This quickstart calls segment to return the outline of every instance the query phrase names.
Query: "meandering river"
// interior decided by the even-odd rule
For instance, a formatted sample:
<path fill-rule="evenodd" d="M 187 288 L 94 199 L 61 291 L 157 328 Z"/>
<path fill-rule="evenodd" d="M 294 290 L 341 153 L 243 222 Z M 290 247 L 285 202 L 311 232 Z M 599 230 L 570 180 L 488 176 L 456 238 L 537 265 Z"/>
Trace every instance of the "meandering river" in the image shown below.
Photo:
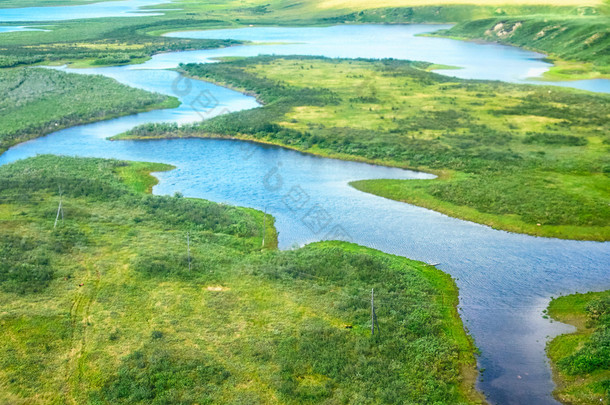
<path fill-rule="evenodd" d="M 434 177 L 424 173 L 316 157 L 284 149 L 237 141 L 195 139 L 109 142 L 106 138 L 146 122 L 193 122 L 220 114 L 259 106 L 254 98 L 208 83 L 181 79 L 177 72 L 165 70 L 183 62 L 209 62 L 220 56 L 250 56 L 262 53 L 322 55 L 337 57 L 388 57 L 428 61 L 463 67 L 445 73 L 465 78 L 480 78 L 522 82 L 548 68 L 539 55 L 514 48 L 415 36 L 419 33 L 433 31 L 441 26 L 412 25 L 408 26 L 344 26 L 320 28 L 255 28 L 171 34 L 177 36 L 247 39 L 275 44 L 242 46 L 223 49 L 159 54 L 143 65 L 79 70 L 83 74 L 102 74 L 134 87 L 178 96 L 183 104 L 177 109 L 154 111 L 67 129 L 15 146 L 0 156 L 0 165 L 44 153 L 164 162 L 177 166 L 176 170 L 157 174 L 160 182 L 154 189 L 154 194 L 172 194 L 178 190 L 185 195 L 265 210 L 275 216 L 281 249 L 285 249 L 328 238 L 346 239 L 387 252 L 432 263 L 455 278 L 460 290 L 460 313 L 482 353 L 479 361 L 484 377 L 478 386 L 494 404 L 557 404 L 550 394 L 554 387 L 544 350 L 548 337 L 572 330 L 569 326 L 543 319 L 542 312 L 551 296 L 610 288 L 610 243 L 568 241 L 513 234 L 449 217 L 429 210 L 363 193 L 348 186 L 350 180 L 378 178 L 422 179 Z M 610 92 L 608 80 L 564 83 L 560 84 L 597 91 Z"/>

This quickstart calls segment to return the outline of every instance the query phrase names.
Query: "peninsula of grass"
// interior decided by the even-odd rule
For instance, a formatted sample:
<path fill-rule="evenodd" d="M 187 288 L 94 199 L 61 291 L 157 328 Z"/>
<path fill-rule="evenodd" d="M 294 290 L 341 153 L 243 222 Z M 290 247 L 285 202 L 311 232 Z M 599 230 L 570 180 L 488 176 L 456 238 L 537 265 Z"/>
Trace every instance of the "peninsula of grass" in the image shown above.
<path fill-rule="evenodd" d="M 37 28 L 44 24 L 46 31 L 31 31 L 3 33 L 0 49 L 0 68 L 42 64 L 73 64 L 80 67 L 94 67 L 140 63 L 161 52 L 180 51 L 199 49 L 208 49 L 234 45 L 241 42 L 233 40 L 184 39 L 149 35 L 148 31 L 163 30 L 186 30 L 204 27 L 208 29 L 226 27 L 227 23 L 221 20 L 185 18 L 183 14 L 181 18 L 175 19 L 163 16 L 153 17 L 115 18 L 105 18 L 82 21 L 63 21 L 48 23 L 36 23 Z"/>
<path fill-rule="evenodd" d="M 552 300 L 548 309 L 548 315 L 554 319 L 566 323 L 574 325 L 577 329 L 575 333 L 562 335 L 555 338 L 547 345 L 547 352 L 552 363 L 555 381 L 557 385 L 554 395 L 562 403 L 578 405 L 583 404 L 607 404 L 610 400 L 610 291 L 563 296 Z"/>
<path fill-rule="evenodd" d="M 278 252 L 272 217 L 266 219 L 267 245 L 261 249 L 263 212 L 177 196 L 153 196 L 145 193 L 156 181 L 148 172 L 171 169 L 167 165 L 96 159 L 41 156 L 0 167 L 0 402 L 19 404 L 75 403 L 86 404 L 363 403 L 435 403 L 472 404 L 484 401 L 473 388 L 476 377 L 474 348 L 457 313 L 458 291 L 451 277 L 428 265 L 344 242 L 317 243 L 297 250 Z M 379 330 L 371 337 L 370 291 L 374 289 Z M 60 186 L 63 212 L 57 217 Z M 190 267 L 187 246 L 187 232 L 190 239 Z"/>
<path fill-rule="evenodd" d="M 402 61 L 340 60 L 310 57 L 259 57 L 212 64 L 191 64 L 182 66 L 183 71 L 192 76 L 256 94 L 265 105 L 260 108 L 230 114 L 192 125 L 151 124 L 142 126 L 121 135 L 117 139 L 144 139 L 186 137 L 230 137 L 274 144 L 318 155 L 428 171 L 439 174 L 436 180 L 370 180 L 355 182 L 353 186 L 364 191 L 429 208 L 454 216 L 509 231 L 567 239 L 610 240 L 610 96 L 592 94 L 571 89 L 456 79 L 426 72 L 427 63 Z"/>
<path fill-rule="evenodd" d="M 179 101 L 175 98 L 131 88 L 121 84 L 112 79 L 99 76 L 88 76 L 66 73 L 49 69 L 31 68 L 29 69 L 8 69 L 0 70 L 0 91 L 3 96 L 0 102 L 0 154 L 10 147 L 18 143 L 41 136 L 60 129 L 77 125 L 155 109 L 178 107 Z"/>

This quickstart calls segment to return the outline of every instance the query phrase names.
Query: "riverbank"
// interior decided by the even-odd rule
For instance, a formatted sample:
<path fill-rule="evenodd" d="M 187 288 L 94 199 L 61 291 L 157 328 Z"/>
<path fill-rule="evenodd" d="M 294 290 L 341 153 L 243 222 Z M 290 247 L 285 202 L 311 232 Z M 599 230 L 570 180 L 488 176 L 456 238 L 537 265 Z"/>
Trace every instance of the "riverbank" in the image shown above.
<path fill-rule="evenodd" d="M 551 237 L 565 239 L 598 240 L 610 240 L 610 229 L 606 227 L 598 227 L 550 225 L 544 226 L 525 222 L 516 216 L 506 215 L 495 215 L 480 211 L 471 207 L 453 204 L 434 197 L 429 191 L 435 187 L 437 182 L 446 182 L 457 181 L 453 175 L 440 176 L 437 180 L 412 180 L 406 181 L 377 179 L 379 180 L 363 180 L 349 183 L 358 190 L 394 200 L 400 201 L 436 211 L 449 216 L 485 225 L 495 229 L 543 237 Z"/>
<path fill-rule="evenodd" d="M 553 16 L 549 15 L 539 16 L 505 16 L 462 22 L 447 30 L 441 30 L 428 35 L 444 37 L 460 40 L 481 40 L 516 46 L 526 49 L 547 54 L 554 65 L 542 78 L 550 80 L 579 80 L 599 78 L 610 79 L 610 56 L 607 51 L 610 32 L 610 18 L 593 9 L 587 11 L 583 9 L 581 16 Z"/>
<path fill-rule="evenodd" d="M 474 388 L 476 374 L 473 344 L 457 313 L 458 290 L 450 276 L 427 264 L 344 242 L 316 243 L 297 250 L 278 252 L 273 242 L 262 249 L 261 230 L 265 222 L 268 234 L 276 234 L 271 216 L 264 221 L 262 212 L 190 198 L 146 195 L 156 181 L 149 172 L 172 169 L 169 165 L 49 156 L 40 156 L 0 167 L 0 250 L 4 259 L 0 267 L 0 325 L 0 351 L 3 361 L 0 399 L 11 402 L 45 403 L 67 398 L 76 402 L 119 403 L 149 403 L 161 400 L 188 403 L 233 403 L 238 402 L 293 403 L 331 401 L 390 403 L 403 400 L 450 403 L 484 403 L 481 395 Z M 371 338 L 370 305 L 373 287 L 379 330 Z M 62 185 L 62 214 L 54 224 L 59 199 L 58 185 Z"/>
<path fill-rule="evenodd" d="M 547 352 L 552 364 L 554 375 L 554 379 L 558 386 L 553 395 L 560 401 L 567 404 L 592 404 L 607 403 L 610 399 L 610 354 L 608 350 L 610 318 L 610 291 L 581 294 L 574 294 L 553 299 L 549 305 L 547 314 L 553 319 L 576 326 L 576 331 L 571 334 L 560 335 L 547 344 Z"/>
<path fill-rule="evenodd" d="M 69 74 L 49 69 L 13 69 L 0 71 L 0 88 L 5 97 L 0 102 L 0 154 L 13 145 L 51 133 L 64 128 L 159 109 L 179 107 L 180 103 L 177 98 L 131 88 L 106 77 Z"/>
<path fill-rule="evenodd" d="M 264 107 L 222 116 L 199 124 L 184 126 L 165 124 L 144 125 L 121 135 L 121 139 L 140 139 L 190 137 L 230 137 L 274 144 L 324 156 L 355 160 L 445 174 L 441 179 L 429 181 L 392 181 L 374 180 L 356 183 L 375 194 L 432 208 L 448 214 L 507 230 L 567 239 L 608 240 L 610 236 L 607 184 L 610 180 L 605 173 L 603 128 L 608 125 L 603 111 L 610 101 L 610 97 L 566 89 L 455 79 L 426 72 L 427 64 L 396 61 L 335 60 L 309 57 L 261 57 L 211 64 L 182 66 L 191 76 L 257 94 Z"/>
<path fill-rule="evenodd" d="M 65 63 L 80 67 L 121 65 L 139 63 L 158 53 L 182 50 L 206 49 L 234 45 L 239 41 L 205 40 L 164 37 L 163 33 L 177 31 L 260 26 L 319 26 L 337 24 L 409 24 L 458 23 L 446 35 L 463 39 L 475 39 L 497 41 L 533 49 L 550 54 L 558 63 L 552 74 L 555 79 L 574 79 L 586 77 L 606 77 L 608 64 L 599 48 L 605 41 L 603 33 L 607 18 L 604 3 L 594 0 L 586 4 L 568 0 L 556 4 L 545 0 L 525 1 L 509 5 L 492 1 L 473 1 L 467 4 L 445 3 L 438 5 L 389 0 L 373 4 L 347 3 L 334 0 L 318 4 L 309 0 L 296 4 L 254 2 L 248 7 L 232 3 L 212 5 L 188 1 L 175 1 L 163 5 L 163 15 L 129 18 L 104 18 L 87 20 L 86 31 L 81 23 L 73 21 L 58 21 L 49 26 L 49 32 L 26 32 L 3 34 L 3 46 L 0 50 L 0 67 L 11 67 L 38 64 Z M 510 24 L 513 20 L 524 26 L 518 33 L 544 22 L 553 29 L 541 40 L 537 37 L 522 43 L 511 35 L 504 35 L 505 30 L 493 30 L 497 25 Z M 566 23 L 570 36 L 568 42 L 563 34 L 556 38 L 557 27 L 552 26 L 555 22 Z M 561 66 L 564 59 L 583 62 L 577 67 Z M 492 21 L 500 21 L 489 29 L 481 31 L 481 26 Z M 62 0 L 45 0 L 44 5 L 59 5 Z M 4 5 L 11 8 L 18 3 L 7 0 Z M 576 49 L 584 50 L 577 55 L 572 55 Z M 487 31 L 498 35 L 488 35 Z"/>

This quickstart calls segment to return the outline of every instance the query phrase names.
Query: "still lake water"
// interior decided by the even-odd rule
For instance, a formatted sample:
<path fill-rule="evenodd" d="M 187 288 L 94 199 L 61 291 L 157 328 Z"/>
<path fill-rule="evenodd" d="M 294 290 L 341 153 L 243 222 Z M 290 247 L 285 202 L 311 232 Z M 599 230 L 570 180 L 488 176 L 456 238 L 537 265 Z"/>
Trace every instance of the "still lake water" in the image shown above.
<path fill-rule="evenodd" d="M 160 13 L 142 10 L 139 8 L 169 2 L 172 0 L 121 0 L 119 1 L 110 1 L 79 5 L 67 6 L 34 7 L 16 8 L 0 8 L 0 22 L 10 22 L 25 21 L 30 22 L 37 21 L 63 21 L 67 20 L 112 17 L 126 17 L 143 16 L 160 15 Z"/>
<path fill-rule="evenodd" d="M 48 30 L 38 28 L 34 28 L 25 26 L 0 26 L 0 33 L 16 32 L 23 31 L 46 31 Z"/>
<path fill-rule="evenodd" d="M 281 249 L 286 249 L 327 238 L 343 238 L 387 252 L 431 263 L 440 263 L 439 268 L 455 277 L 460 290 L 460 313 L 482 352 L 479 362 L 484 371 L 479 387 L 495 404 L 557 404 L 550 394 L 554 387 L 544 350 L 547 338 L 573 329 L 568 326 L 542 319 L 542 312 L 551 296 L 610 288 L 610 243 L 568 241 L 513 234 L 445 216 L 436 212 L 363 193 L 347 186 L 351 180 L 379 178 L 421 179 L 434 177 L 425 173 L 315 157 L 288 150 L 237 141 L 196 139 L 110 142 L 106 138 L 147 122 L 193 122 L 219 114 L 258 106 L 254 98 L 204 82 L 181 80 L 177 72 L 163 70 L 184 62 L 209 62 L 219 56 L 250 56 L 262 53 L 319 55 L 349 57 L 389 57 L 429 61 L 464 67 L 446 73 L 466 78 L 482 78 L 521 82 L 549 67 L 539 55 L 514 48 L 413 36 L 418 33 L 434 31 L 440 26 L 345 26 L 321 28 L 259 28 L 171 34 L 181 36 L 245 38 L 275 44 L 233 47 L 228 49 L 160 54 L 142 65 L 69 71 L 85 74 L 103 74 L 131 86 L 178 96 L 184 104 L 176 109 L 150 112 L 67 129 L 13 147 L 0 157 L 0 165 L 44 153 L 164 162 L 177 166 L 177 170 L 156 174 L 161 181 L 154 189 L 154 194 L 172 194 L 177 191 L 189 196 L 265 210 L 275 216 Z M 567 84 L 597 91 L 610 91 L 607 80 Z M 312 229 L 310 220 L 314 212 L 325 213 L 324 229 Z M 306 194 L 306 203 L 301 207 L 289 202 L 296 191 Z"/>
<path fill-rule="evenodd" d="M 144 66 L 155 68 L 172 66 L 177 60 L 186 63 L 196 61 L 207 62 L 216 57 L 229 56 L 253 56 L 261 54 L 290 55 L 317 55 L 329 57 L 352 58 L 390 58 L 416 60 L 459 67 L 462 69 L 437 72 L 465 79 L 499 80 L 518 83 L 551 84 L 598 92 L 610 92 L 610 80 L 603 79 L 562 82 L 547 82 L 532 79 L 549 69 L 552 65 L 543 60 L 544 55 L 513 47 L 489 43 L 479 43 L 455 40 L 444 38 L 422 37 L 416 35 L 452 27 L 450 25 L 342 25 L 341 26 L 293 28 L 281 27 L 260 27 L 206 31 L 175 32 L 165 35 L 170 37 L 194 38 L 235 39 L 272 44 L 266 45 L 242 46 L 206 51 L 185 52 L 176 59 L 173 54 L 161 54 L 156 56 Z"/>

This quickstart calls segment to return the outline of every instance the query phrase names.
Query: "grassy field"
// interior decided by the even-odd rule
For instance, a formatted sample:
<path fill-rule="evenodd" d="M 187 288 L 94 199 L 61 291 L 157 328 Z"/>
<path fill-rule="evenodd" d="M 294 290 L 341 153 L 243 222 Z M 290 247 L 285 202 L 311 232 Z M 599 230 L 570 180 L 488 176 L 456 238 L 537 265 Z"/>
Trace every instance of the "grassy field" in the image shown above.
<path fill-rule="evenodd" d="M 554 393 L 557 399 L 564 403 L 579 405 L 584 404 L 610 404 L 610 291 L 598 293 L 576 294 L 560 297 L 552 300 L 548 309 L 548 313 L 553 319 L 576 326 L 578 330 L 574 333 L 558 336 L 547 345 L 547 352 L 553 364 L 554 377 L 558 387 Z"/>
<path fill-rule="evenodd" d="M 195 0 L 179 0 L 161 6 L 167 10 L 163 16 L 93 19 L 84 24 L 80 21 L 68 21 L 56 22 L 46 28 L 52 32 L 22 32 L 2 34 L 2 44 L 0 48 L 0 68 L 41 63 L 78 62 L 78 66 L 127 64 L 140 62 L 159 52 L 209 48 L 231 45 L 236 41 L 181 39 L 160 37 L 162 33 L 179 30 L 242 27 L 252 25 L 321 25 L 351 23 L 463 23 L 445 35 L 507 42 L 549 53 L 559 62 L 558 71 L 553 77 L 570 79 L 607 74 L 607 63 L 599 60 L 603 53 L 595 51 L 600 43 L 607 47 L 608 37 L 595 38 L 596 46 L 590 50 L 579 41 L 607 31 L 607 18 L 610 8 L 606 2 L 595 0 L 580 2 L 569 0 L 554 2 L 546 0 L 521 0 L 508 3 L 494 0 L 470 0 L 466 2 L 449 0 L 434 4 L 420 0 L 385 0 L 373 3 L 361 1 L 349 2 L 344 0 L 304 1 L 275 0 L 270 2 L 255 0 L 228 0 L 212 3 Z M 485 34 L 489 27 L 481 28 L 486 24 L 508 20 L 509 25 L 513 20 L 524 25 L 517 34 L 509 37 Z M 20 2 L 5 0 L 0 2 L 0 7 L 26 6 L 35 4 L 50 5 L 62 4 L 62 0 L 48 0 Z M 532 39 L 530 31 L 547 21 L 546 28 L 562 35 L 548 34 L 544 40 Z M 580 53 L 557 51 L 567 38 L 580 49 Z M 565 66 L 565 59 L 574 59 L 578 66 Z M 568 28 L 568 35 L 561 34 L 564 28 Z M 561 22 L 560 28 L 555 27 L 557 21 Z"/>
<path fill-rule="evenodd" d="M 257 109 L 235 113 L 190 126 L 148 125 L 137 128 L 118 138 L 203 137 L 234 137 L 272 143 L 316 154 L 430 171 L 441 175 L 438 180 L 375 180 L 356 182 L 353 186 L 364 191 L 434 209 L 447 214 L 511 231 L 554 237 L 599 240 L 610 240 L 610 191 L 609 126 L 610 96 L 556 88 L 461 80 L 426 72 L 427 64 L 395 61 L 354 61 L 301 57 L 258 57 L 215 64 L 182 66 L 188 74 L 257 94 L 265 106 Z"/>
<path fill-rule="evenodd" d="M 195 27 L 205 27 L 210 28 L 226 26 L 222 20 L 184 18 L 182 14 L 182 18 L 174 19 L 167 17 L 107 18 L 82 21 L 69 21 L 49 23 L 37 23 L 32 26 L 38 27 L 42 25 L 50 32 L 33 31 L 2 33 L 0 49 L 0 67 L 14 67 L 24 65 L 56 63 L 61 64 L 79 61 L 80 67 L 93 66 L 118 65 L 143 62 L 152 55 L 162 52 L 214 48 L 233 45 L 240 42 L 229 40 L 198 40 L 163 37 L 148 35 L 148 31 L 191 29 Z"/>
<path fill-rule="evenodd" d="M 517 5 L 537 5 L 566 6 L 583 7 L 588 6 L 595 7 L 603 4 L 603 0 L 588 0 L 584 1 L 570 0 L 514 0 L 510 1 L 504 0 L 442 0 L 437 4 L 448 5 L 457 4 L 461 5 L 466 4 L 470 5 L 485 6 L 494 5 L 494 6 Z M 363 10 L 371 7 L 371 2 L 364 0 L 323 0 L 318 2 L 315 2 L 316 6 L 322 9 L 335 8 L 344 9 L 349 8 Z M 430 5 L 430 1 L 424 0 L 383 0 L 374 3 L 374 7 L 381 8 L 409 7 Z"/>
<path fill-rule="evenodd" d="M 70 74 L 48 69 L 0 69 L 0 92 L 4 95 L 0 102 L 0 154 L 13 145 L 66 127 L 159 108 L 176 108 L 180 102 L 175 98 L 131 88 L 106 77 Z"/>
<path fill-rule="evenodd" d="M 347 243 L 329 241 L 282 253 L 276 250 L 272 218 L 267 219 L 267 246 L 261 250 L 262 212 L 176 196 L 156 197 L 145 194 L 155 182 L 148 172 L 170 169 L 167 165 L 43 156 L 0 167 L 0 326 L 0 402 L 15 404 L 58 403 L 100 404 L 313 403 L 481 403 L 481 396 L 474 391 L 474 349 L 457 314 L 457 288 L 449 276 L 430 266 Z M 370 288 L 374 288 L 380 333 L 370 337 Z M 61 185 L 63 212 L 54 228 Z M 191 270 L 188 264 L 186 233 L 190 233 Z"/>
<path fill-rule="evenodd" d="M 180 2 L 169 4 L 168 8 L 188 10 L 188 15 L 230 21 L 242 25 L 250 24 L 263 25 L 310 25 L 336 23 L 370 22 L 401 23 L 423 22 L 436 23 L 458 22 L 490 17 L 512 15 L 572 15 L 578 7 L 583 6 L 596 10 L 604 7 L 602 2 L 593 1 L 583 4 L 570 0 L 553 3 L 547 0 L 533 1 L 529 0 L 506 2 L 492 0 L 486 1 L 473 0 L 467 1 L 449 0 L 436 2 L 393 0 L 385 0 L 371 3 L 360 0 L 350 2 L 343 0 L 307 0 L 299 2 L 288 0 L 279 0 L 264 2 L 257 0 L 225 1 L 212 5 L 195 0 L 181 0 Z"/>
<path fill-rule="evenodd" d="M 545 74 L 545 78 L 564 80 L 575 79 L 587 79 L 605 77 L 610 79 L 610 17 L 600 16 L 594 16 L 598 12 L 582 9 L 585 16 L 577 17 L 550 17 L 546 15 L 521 17 L 499 17 L 463 22 L 447 30 L 439 31 L 433 35 L 446 36 L 461 39 L 480 39 L 514 45 L 528 49 L 544 52 L 558 60 L 555 67 Z M 588 12 L 593 16 L 587 16 Z"/>

